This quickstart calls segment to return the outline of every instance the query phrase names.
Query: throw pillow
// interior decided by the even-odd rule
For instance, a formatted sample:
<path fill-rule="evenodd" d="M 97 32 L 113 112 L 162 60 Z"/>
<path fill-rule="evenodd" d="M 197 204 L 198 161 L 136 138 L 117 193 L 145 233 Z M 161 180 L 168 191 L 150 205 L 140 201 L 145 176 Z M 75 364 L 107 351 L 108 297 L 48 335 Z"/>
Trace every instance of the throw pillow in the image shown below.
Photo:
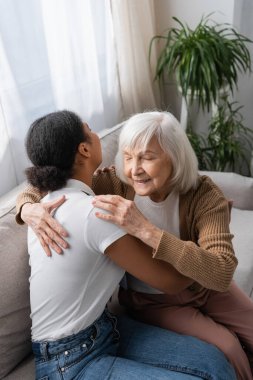
<path fill-rule="evenodd" d="M 1 360 L 0 373 L 0 379 L 7 375 L 15 367 L 31 352 L 31 341 L 30 334 L 31 322 L 30 317 L 29 280 L 30 268 L 28 263 L 26 227 L 17 225 L 15 221 L 15 211 L 13 208 L 10 212 L 0 215 L 0 276 L 0 356 Z"/>
<path fill-rule="evenodd" d="M 252 232 L 253 220 L 253 211 L 242 210 L 234 208 L 232 208 L 231 215 L 230 229 L 234 236 L 233 243 L 235 254 L 238 259 L 238 266 L 235 273 L 234 278 L 237 283 L 249 296 L 253 297 L 253 236 Z"/>
<path fill-rule="evenodd" d="M 201 171 L 200 174 L 204 174 L 208 176 L 220 187 L 227 199 L 233 199 L 233 206 L 240 209 L 249 210 L 253 210 L 253 178 L 247 177 L 234 173 L 223 172 Z"/>

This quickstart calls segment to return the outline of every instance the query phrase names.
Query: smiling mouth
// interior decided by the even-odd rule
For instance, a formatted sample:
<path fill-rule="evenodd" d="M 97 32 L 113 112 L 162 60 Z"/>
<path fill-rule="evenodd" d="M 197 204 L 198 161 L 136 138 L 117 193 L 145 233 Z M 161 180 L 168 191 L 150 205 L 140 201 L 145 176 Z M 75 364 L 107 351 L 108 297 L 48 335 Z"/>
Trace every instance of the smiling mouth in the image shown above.
<path fill-rule="evenodd" d="M 133 183 L 144 184 L 150 181 L 150 179 L 147 179 L 143 180 L 132 180 L 135 182 Z"/>

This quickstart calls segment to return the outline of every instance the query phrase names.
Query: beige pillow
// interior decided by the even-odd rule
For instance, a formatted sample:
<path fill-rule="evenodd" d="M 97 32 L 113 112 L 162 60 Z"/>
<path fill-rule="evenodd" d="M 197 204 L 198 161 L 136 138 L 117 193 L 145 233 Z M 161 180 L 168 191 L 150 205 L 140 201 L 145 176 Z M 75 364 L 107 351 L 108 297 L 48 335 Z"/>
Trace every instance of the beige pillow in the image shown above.
<path fill-rule="evenodd" d="M 230 228 L 232 234 L 234 234 L 233 244 L 236 257 L 238 258 L 238 266 L 235 273 L 234 278 L 237 283 L 247 294 L 253 298 L 253 235 L 252 231 L 253 221 L 253 211 L 243 210 L 232 208 Z"/>
<path fill-rule="evenodd" d="M 233 207 L 235 207 L 244 210 L 253 210 L 253 178 L 240 175 L 235 173 L 229 172 L 220 172 L 204 171 L 200 171 L 200 174 L 204 174 L 210 177 L 220 188 L 223 192 L 226 198 L 233 201 Z"/>
<path fill-rule="evenodd" d="M 117 152 L 118 146 L 118 138 L 121 131 L 121 129 L 124 123 L 121 123 L 112 128 L 108 129 L 98 132 L 102 146 L 103 158 L 102 165 L 101 163 L 100 167 L 105 167 L 113 165 L 114 163 L 115 156 Z"/>
<path fill-rule="evenodd" d="M 13 208 L 10 212 L 0 215 L 0 315 L 0 356 L 1 360 L 0 373 L 0 380 L 6 375 L 24 359 L 31 351 L 31 345 L 30 330 L 31 326 L 30 313 L 29 290 L 29 278 L 30 268 L 28 263 L 27 244 L 27 227 L 16 225 L 15 218 L 15 211 Z"/>

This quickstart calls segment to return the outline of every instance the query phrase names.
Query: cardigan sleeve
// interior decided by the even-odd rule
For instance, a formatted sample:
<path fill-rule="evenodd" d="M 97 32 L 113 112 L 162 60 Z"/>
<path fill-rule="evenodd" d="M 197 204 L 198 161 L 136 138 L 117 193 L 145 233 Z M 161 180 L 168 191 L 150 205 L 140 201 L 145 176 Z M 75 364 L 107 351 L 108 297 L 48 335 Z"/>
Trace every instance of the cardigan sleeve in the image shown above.
<path fill-rule="evenodd" d="M 21 225 L 25 223 L 24 222 L 21 217 L 21 213 L 22 207 L 25 203 L 39 203 L 45 194 L 35 187 L 31 185 L 28 185 L 24 190 L 23 192 L 18 195 L 16 202 L 16 214 L 15 219 L 16 217 L 16 222 Z"/>
<path fill-rule="evenodd" d="M 130 186 L 125 183 L 117 176 L 115 168 L 110 168 L 108 171 L 99 173 L 98 175 L 94 176 L 93 175 L 92 188 L 96 195 L 107 194 L 112 194 L 119 195 L 125 198 L 129 199 L 133 199 L 134 195 L 134 191 Z"/>
<path fill-rule="evenodd" d="M 193 196 L 188 197 L 184 211 L 188 232 L 188 240 L 184 241 L 167 232 L 163 232 L 158 248 L 154 252 L 153 257 L 167 262 L 173 265 L 179 272 L 195 281 L 204 287 L 218 291 L 226 291 L 230 284 L 236 267 L 238 262 L 235 256 L 232 244 L 233 235 L 229 232 L 229 214 L 228 203 L 219 189 L 208 179 L 204 179 L 198 189 Z"/>

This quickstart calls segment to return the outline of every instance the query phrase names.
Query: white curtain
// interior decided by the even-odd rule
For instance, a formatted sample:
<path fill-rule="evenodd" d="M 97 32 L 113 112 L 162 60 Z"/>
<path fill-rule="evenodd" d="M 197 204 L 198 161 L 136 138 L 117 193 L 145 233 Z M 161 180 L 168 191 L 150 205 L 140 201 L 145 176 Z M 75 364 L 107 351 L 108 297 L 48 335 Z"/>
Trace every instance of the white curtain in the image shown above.
<path fill-rule="evenodd" d="M 24 180 L 23 170 L 28 164 L 25 153 L 24 140 L 28 128 L 32 121 L 46 113 L 56 110 L 65 109 L 73 110 L 89 123 L 92 129 L 97 131 L 106 127 L 111 127 L 121 120 L 121 100 L 118 90 L 118 80 L 113 40 L 110 0 L 0 0 L 0 196 Z"/>
<path fill-rule="evenodd" d="M 30 124 L 37 118 L 49 112 L 62 109 L 69 109 L 78 113 L 95 131 L 111 127 L 134 113 L 159 107 L 159 97 L 153 81 L 154 74 L 148 60 L 148 50 L 150 41 L 155 33 L 154 10 L 154 0 L 0 0 L 0 196 L 24 180 L 24 170 L 28 165 L 24 144 L 25 135 Z"/>
<path fill-rule="evenodd" d="M 149 64 L 149 45 L 152 38 L 156 33 L 155 22 L 155 14 L 154 10 L 155 4 L 155 0 L 111 0 L 114 31 L 117 56 L 119 78 L 120 84 L 120 92 L 122 100 L 124 116 L 127 117 L 136 112 L 140 112 L 160 107 L 160 99 L 158 86 L 154 81 L 154 69 L 157 58 L 156 51 L 152 49 L 151 61 Z"/>

